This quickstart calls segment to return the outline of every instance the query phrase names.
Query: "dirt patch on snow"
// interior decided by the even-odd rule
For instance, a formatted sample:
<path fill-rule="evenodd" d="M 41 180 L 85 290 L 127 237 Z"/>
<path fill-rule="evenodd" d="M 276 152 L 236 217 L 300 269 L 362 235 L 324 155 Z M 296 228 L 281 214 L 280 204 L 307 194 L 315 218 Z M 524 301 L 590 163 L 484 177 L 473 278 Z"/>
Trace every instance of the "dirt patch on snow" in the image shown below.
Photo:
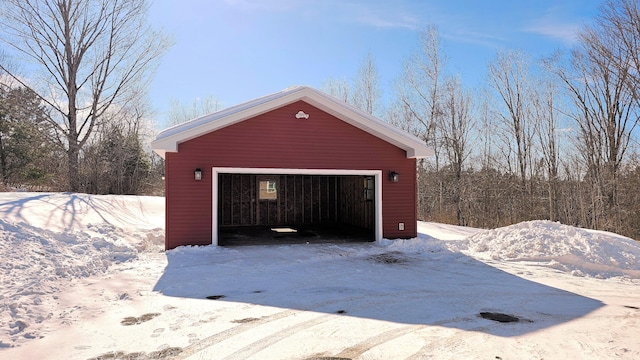
<path fill-rule="evenodd" d="M 176 356 L 181 353 L 184 349 L 177 347 L 172 347 L 150 353 L 140 352 L 127 353 L 123 351 L 119 351 L 111 352 L 100 355 L 96 357 L 90 358 L 87 360 L 109 360 L 113 359 L 124 360 L 143 360 L 170 359 Z"/>
<path fill-rule="evenodd" d="M 369 259 L 376 262 L 384 264 L 404 264 L 410 262 L 402 253 L 393 251 L 395 252 L 389 252 L 370 256 Z"/>
<path fill-rule="evenodd" d="M 138 317 L 127 317 L 122 320 L 121 323 L 123 326 L 127 326 L 136 325 L 149 321 L 154 318 L 162 314 L 158 313 L 148 313 Z"/>
<path fill-rule="evenodd" d="M 260 320 L 259 318 L 243 318 L 245 319 L 241 319 L 230 321 L 233 323 L 247 323 L 254 322 Z"/>

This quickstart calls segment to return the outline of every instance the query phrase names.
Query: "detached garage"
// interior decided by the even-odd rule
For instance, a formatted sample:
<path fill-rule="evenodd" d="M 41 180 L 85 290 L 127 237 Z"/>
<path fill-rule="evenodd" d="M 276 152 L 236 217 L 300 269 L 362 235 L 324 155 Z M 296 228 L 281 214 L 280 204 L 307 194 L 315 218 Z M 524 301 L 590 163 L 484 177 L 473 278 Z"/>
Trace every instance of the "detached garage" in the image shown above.
<path fill-rule="evenodd" d="M 162 131 L 152 144 L 155 151 L 165 159 L 166 213 L 166 250 L 183 245 L 232 245 L 237 243 L 238 234 L 264 236 L 265 231 L 274 234 L 266 240 L 277 244 L 298 236 L 320 237 L 326 231 L 342 238 L 354 237 L 366 241 L 376 241 L 385 238 L 411 238 L 417 236 L 416 201 L 416 159 L 433 154 L 420 140 L 322 92 L 308 87 L 295 87 L 217 112 Z"/>

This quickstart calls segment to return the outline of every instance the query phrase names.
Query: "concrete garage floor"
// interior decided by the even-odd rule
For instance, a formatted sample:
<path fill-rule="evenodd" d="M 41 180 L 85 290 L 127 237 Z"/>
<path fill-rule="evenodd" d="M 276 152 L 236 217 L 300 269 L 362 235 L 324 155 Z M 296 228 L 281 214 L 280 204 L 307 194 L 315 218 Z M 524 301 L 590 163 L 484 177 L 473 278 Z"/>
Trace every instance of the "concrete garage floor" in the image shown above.
<path fill-rule="evenodd" d="M 219 245 L 224 246 L 237 246 L 258 245 L 281 244 L 295 244 L 342 243 L 369 242 L 374 241 L 374 237 L 373 230 L 342 224 L 333 224 L 329 225 L 306 225 L 298 226 L 294 225 L 266 226 L 226 227 L 222 227 L 219 231 Z"/>

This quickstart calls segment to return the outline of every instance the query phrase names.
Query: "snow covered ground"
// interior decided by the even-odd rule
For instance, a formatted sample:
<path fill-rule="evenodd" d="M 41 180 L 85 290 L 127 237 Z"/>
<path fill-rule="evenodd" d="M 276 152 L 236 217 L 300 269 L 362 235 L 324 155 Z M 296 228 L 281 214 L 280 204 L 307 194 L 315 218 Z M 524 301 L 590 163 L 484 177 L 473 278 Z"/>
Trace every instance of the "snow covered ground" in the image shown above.
<path fill-rule="evenodd" d="M 430 223 L 420 223 L 418 239 L 365 244 L 274 245 L 229 248 L 183 247 L 163 253 L 164 198 L 46 193 L 0 193 L 0 359 L 138 359 L 159 358 L 192 359 L 461 359 L 542 359 L 640 359 L 640 243 L 615 234 L 585 230 L 545 221 L 532 221 L 489 231 Z M 484 318 L 493 314 L 518 322 L 499 322 Z"/>

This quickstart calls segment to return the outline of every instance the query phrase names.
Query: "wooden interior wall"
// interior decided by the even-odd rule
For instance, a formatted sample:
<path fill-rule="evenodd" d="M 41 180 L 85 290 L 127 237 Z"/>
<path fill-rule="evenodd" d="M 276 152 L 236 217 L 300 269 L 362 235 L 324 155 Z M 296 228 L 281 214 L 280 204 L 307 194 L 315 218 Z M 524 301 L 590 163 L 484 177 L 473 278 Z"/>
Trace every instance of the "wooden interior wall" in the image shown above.
<path fill-rule="evenodd" d="M 239 174 L 220 174 L 219 185 L 219 208 L 223 211 L 219 211 L 219 225 L 231 225 L 256 224 L 256 213 L 253 199 L 256 199 L 255 176 L 251 175 L 250 176 Z"/>
<path fill-rule="evenodd" d="M 368 229 L 374 229 L 375 225 L 375 199 L 366 199 L 365 182 L 365 177 L 359 176 L 341 176 L 340 206 L 339 210 L 340 216 L 340 222 Z M 375 190 L 375 183 L 373 187 Z"/>
<path fill-rule="evenodd" d="M 343 223 L 373 229 L 375 222 L 375 201 L 365 199 L 364 180 L 363 176 L 277 175 L 219 174 L 219 226 L 283 225 L 294 225 L 334 223 Z M 258 181 L 275 179 L 277 183 L 277 200 L 259 200 Z"/>

